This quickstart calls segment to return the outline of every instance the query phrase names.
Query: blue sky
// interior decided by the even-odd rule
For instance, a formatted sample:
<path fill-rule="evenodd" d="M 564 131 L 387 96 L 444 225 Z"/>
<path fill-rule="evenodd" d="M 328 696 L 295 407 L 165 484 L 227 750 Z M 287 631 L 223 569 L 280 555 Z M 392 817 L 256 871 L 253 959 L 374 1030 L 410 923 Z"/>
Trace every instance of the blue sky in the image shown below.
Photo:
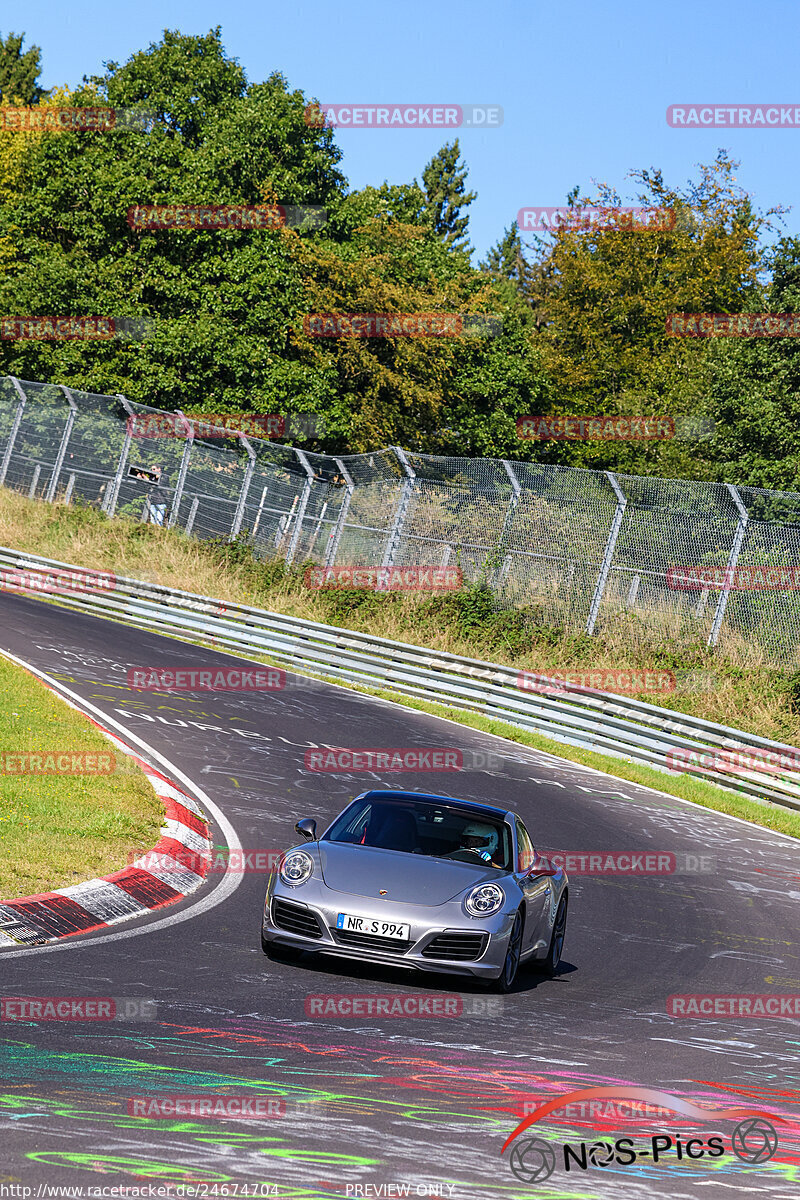
<path fill-rule="evenodd" d="M 240 0 L 235 4 L 192 0 L 139 0 L 134 4 L 101 5 L 95 0 L 30 0 L 19 6 L 0 0 L 0 32 L 26 33 L 26 45 L 39 44 L 43 52 L 43 86 L 76 85 L 84 74 L 100 73 L 104 60 L 122 61 L 159 38 L 164 27 L 200 34 L 220 24 L 227 53 L 238 59 L 254 83 L 280 69 L 290 85 L 326 103 L 431 102 L 501 104 L 505 115 L 501 129 L 460 131 L 461 150 L 469 168 L 469 186 L 479 194 L 470 211 L 470 237 L 479 257 L 499 238 L 521 207 L 560 205 L 575 184 L 590 194 L 593 180 L 606 182 L 632 201 L 630 169 L 656 166 L 671 184 L 682 185 L 723 146 L 742 163 L 736 177 L 762 211 L 774 205 L 794 206 L 784 219 L 786 232 L 800 235 L 800 208 L 796 205 L 800 129 L 674 130 L 666 126 L 666 107 L 674 102 L 800 104 L 797 56 L 800 10 L 797 0 L 773 0 L 764 11 L 743 0 L 663 6 L 625 0 L 573 0 L 545 3 L 406 0 L 402 3 L 307 0 L 301 4 Z M 447 138 L 436 130 L 337 130 L 350 187 L 418 179 L 425 164 Z"/>

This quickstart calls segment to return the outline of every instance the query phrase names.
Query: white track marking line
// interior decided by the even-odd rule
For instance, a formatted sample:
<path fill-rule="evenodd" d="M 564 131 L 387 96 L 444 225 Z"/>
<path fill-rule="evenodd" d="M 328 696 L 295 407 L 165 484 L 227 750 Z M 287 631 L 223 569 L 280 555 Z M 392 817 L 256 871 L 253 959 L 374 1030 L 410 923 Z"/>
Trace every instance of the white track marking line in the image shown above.
<path fill-rule="evenodd" d="M 113 726 L 123 738 L 134 743 L 161 764 L 165 774 L 176 779 L 197 796 L 200 801 L 212 815 L 220 828 L 231 851 L 242 851 L 242 845 L 231 822 L 203 790 L 167 758 L 121 724 L 47 674 L 1 647 L 1 655 L 27 670 L 58 693 L 69 697 L 71 702 L 82 711 L 89 710 L 103 726 Z M 0 958 L 29 957 L 34 954 L 51 953 L 72 949 L 90 950 L 92 946 L 144 935 L 179 924 L 202 914 L 228 899 L 243 881 L 243 873 L 229 866 L 217 887 L 185 910 L 133 929 L 122 930 L 83 941 L 79 940 L 79 935 L 49 945 L 38 947 L 20 947 L 13 950 L 0 952 Z M 236 861 L 232 854 L 230 862 Z"/>

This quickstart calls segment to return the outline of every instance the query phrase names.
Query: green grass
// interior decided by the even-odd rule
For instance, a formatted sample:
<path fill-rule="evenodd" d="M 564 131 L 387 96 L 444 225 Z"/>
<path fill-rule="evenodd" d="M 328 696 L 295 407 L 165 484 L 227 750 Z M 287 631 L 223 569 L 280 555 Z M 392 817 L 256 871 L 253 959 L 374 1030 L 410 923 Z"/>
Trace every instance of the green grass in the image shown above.
<path fill-rule="evenodd" d="M 128 855 L 150 849 L 158 840 L 164 811 L 145 775 L 128 756 L 116 752 L 110 742 L 84 718 L 23 669 L 0 657 L 0 899 L 6 900 L 50 890 L 111 873 L 128 865 Z M 19 774 L 19 758 L 7 759 L 27 752 L 35 754 L 102 754 L 110 757 L 113 774 Z"/>

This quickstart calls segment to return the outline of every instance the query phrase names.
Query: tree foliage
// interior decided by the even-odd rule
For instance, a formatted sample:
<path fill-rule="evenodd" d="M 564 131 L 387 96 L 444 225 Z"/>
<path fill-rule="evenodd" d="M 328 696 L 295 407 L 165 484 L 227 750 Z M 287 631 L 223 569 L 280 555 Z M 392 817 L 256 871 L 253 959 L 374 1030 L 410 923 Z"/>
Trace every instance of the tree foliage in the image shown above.
<path fill-rule="evenodd" d="M 477 193 L 466 191 L 467 168 L 460 159 L 460 148 L 458 138 L 452 144 L 448 143 L 433 157 L 422 172 L 422 179 L 426 200 L 426 207 L 435 231 L 444 241 L 447 246 L 455 250 L 466 250 L 468 246 L 468 215 L 463 211 L 476 199 Z"/>
<path fill-rule="evenodd" d="M 23 53 L 24 35 L 9 33 L 4 40 L 0 33 L 0 99 L 5 103 L 14 103 L 24 105 L 31 105 L 40 101 L 47 93 L 38 86 L 38 79 L 41 72 L 41 48 L 35 45 Z"/>
<path fill-rule="evenodd" d="M 152 335 L 140 341 L 0 341 L 0 373 L 116 394 L 161 408 L 211 412 L 321 413 L 327 432 L 318 449 L 366 451 L 394 443 L 439 454 L 501 456 L 639 473 L 735 480 L 758 486 L 800 487 L 800 363 L 792 340 L 676 339 L 665 334 L 670 312 L 796 311 L 800 297 L 800 240 L 784 239 L 768 257 L 759 244 L 773 214 L 759 215 L 735 180 L 736 165 L 722 153 L 687 187 L 672 186 L 657 169 L 633 171 L 638 204 L 675 211 L 675 227 L 660 232 L 562 228 L 528 243 L 512 223 L 477 268 L 470 261 L 467 209 L 473 200 L 458 141 L 443 146 L 415 180 L 349 190 L 332 129 L 307 123 L 308 96 L 277 73 L 253 83 L 224 48 L 219 27 L 197 37 L 166 29 L 161 39 L 71 90 L 38 90 L 39 49 L 22 50 L 23 35 L 0 38 L 2 105 L 99 106 L 145 111 L 151 118 L 142 130 L 11 133 L 0 129 L 0 315 L 138 316 L 152 320 Z M 714 437 L 656 442 L 534 442 L 519 439 L 515 421 L 524 414 L 702 415 L 717 423 Z M 133 231 L 125 218 L 129 208 L 143 204 L 278 203 L 324 207 L 328 222 L 320 229 Z M 323 312 L 493 314 L 503 320 L 500 337 L 426 338 L 321 338 L 309 336 L 302 318 Z M 621 197 L 601 184 L 593 201 L 618 208 Z M 566 202 L 576 208 L 587 202 L 575 188 Z"/>

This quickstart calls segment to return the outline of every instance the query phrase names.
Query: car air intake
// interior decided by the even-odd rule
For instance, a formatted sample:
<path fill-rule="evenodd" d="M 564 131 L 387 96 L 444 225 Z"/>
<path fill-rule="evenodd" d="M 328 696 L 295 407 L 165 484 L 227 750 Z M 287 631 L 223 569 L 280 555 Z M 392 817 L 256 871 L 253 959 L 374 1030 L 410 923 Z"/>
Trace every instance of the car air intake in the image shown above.
<path fill-rule="evenodd" d="M 338 930 L 331 928 L 330 932 L 337 943 L 343 945 L 377 950 L 397 954 L 403 954 L 413 945 L 413 941 L 387 938 L 378 935 L 366 934 L 353 931 Z"/>
<path fill-rule="evenodd" d="M 437 935 L 420 953 L 424 957 L 450 961 L 473 961 L 479 958 L 485 949 L 489 935 L 484 933 L 458 932 L 448 932 Z"/>
<path fill-rule="evenodd" d="M 277 927 L 294 934 L 312 938 L 322 938 L 322 931 L 314 914 L 307 909 L 281 898 L 275 898 L 272 907 L 272 920 Z"/>

